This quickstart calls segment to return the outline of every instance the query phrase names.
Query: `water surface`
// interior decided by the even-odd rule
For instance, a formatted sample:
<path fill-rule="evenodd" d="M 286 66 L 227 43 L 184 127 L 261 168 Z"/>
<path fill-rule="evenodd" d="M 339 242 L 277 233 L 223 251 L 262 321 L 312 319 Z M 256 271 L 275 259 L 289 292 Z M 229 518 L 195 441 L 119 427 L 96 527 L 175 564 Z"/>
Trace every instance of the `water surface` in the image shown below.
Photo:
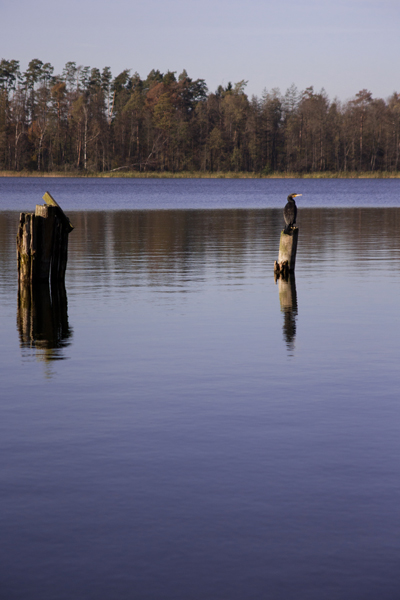
<path fill-rule="evenodd" d="M 0 432 L 0 585 L 2 598 L 78 599 L 141 598 L 202 599 L 395 598 L 398 594 L 400 492 L 399 369 L 400 213 L 397 181 L 289 181 L 139 181 L 141 197 L 136 200 L 137 181 L 71 180 L 51 180 L 0 180 L 0 365 L 2 382 Z M 31 210 L 48 188 L 73 221 L 65 289 L 43 289 L 18 295 L 15 253 L 18 210 Z M 273 263 L 277 256 L 285 196 L 294 190 L 304 194 L 298 220 L 300 232 L 295 281 L 274 283 Z"/>

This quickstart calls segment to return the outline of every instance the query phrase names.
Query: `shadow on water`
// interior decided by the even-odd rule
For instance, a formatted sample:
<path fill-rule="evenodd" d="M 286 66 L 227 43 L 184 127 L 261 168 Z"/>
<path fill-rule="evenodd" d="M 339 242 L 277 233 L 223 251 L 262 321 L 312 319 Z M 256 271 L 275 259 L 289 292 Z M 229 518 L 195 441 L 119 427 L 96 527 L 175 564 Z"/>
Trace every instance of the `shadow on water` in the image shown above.
<path fill-rule="evenodd" d="M 286 280 L 284 277 L 279 277 L 277 282 L 278 284 L 280 305 L 281 311 L 284 315 L 283 329 L 283 333 L 289 355 L 293 355 L 295 347 L 296 328 L 296 324 L 298 313 L 297 295 L 295 277 L 294 273 L 291 273 Z"/>
<path fill-rule="evenodd" d="M 69 345 L 73 330 L 69 327 L 67 304 L 67 296 L 64 283 L 52 284 L 44 283 L 33 285 L 20 283 L 18 291 L 17 322 L 21 348 L 35 349 L 37 359 L 46 363 L 67 358 L 64 353 L 65 348 Z"/>

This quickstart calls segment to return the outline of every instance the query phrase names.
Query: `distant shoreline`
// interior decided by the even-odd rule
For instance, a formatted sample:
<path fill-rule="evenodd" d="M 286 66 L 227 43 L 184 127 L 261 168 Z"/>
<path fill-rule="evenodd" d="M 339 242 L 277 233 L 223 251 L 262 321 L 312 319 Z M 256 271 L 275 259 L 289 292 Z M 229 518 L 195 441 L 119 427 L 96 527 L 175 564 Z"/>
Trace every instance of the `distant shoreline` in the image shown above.
<path fill-rule="evenodd" d="M 166 172 L 147 172 L 143 173 L 132 171 L 122 173 L 121 171 L 100 173 L 92 172 L 88 173 L 78 172 L 55 172 L 21 171 L 20 172 L 10 171 L 0 171 L 0 177 L 14 177 L 25 178 L 29 177 L 58 178 L 116 178 L 173 179 L 395 179 L 400 178 L 400 172 L 341 172 L 297 173 L 273 173 L 269 174 L 241 172 L 217 172 L 213 173 L 195 172 L 182 172 L 178 173 Z"/>

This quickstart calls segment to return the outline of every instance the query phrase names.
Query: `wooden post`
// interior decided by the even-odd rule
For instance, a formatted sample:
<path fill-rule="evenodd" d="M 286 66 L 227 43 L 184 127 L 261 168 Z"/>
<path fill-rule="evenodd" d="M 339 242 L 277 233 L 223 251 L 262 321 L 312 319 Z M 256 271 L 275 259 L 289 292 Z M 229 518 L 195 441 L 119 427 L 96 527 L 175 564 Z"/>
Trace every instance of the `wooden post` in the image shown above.
<path fill-rule="evenodd" d="M 289 233 L 281 232 L 279 251 L 278 261 L 275 261 L 274 268 L 274 272 L 277 277 L 281 275 L 286 279 L 290 273 L 294 273 L 298 238 L 298 227 L 293 227 Z"/>
<path fill-rule="evenodd" d="M 296 289 L 295 278 L 294 274 L 289 276 L 287 280 L 280 278 L 278 282 L 279 296 L 281 310 L 283 313 L 294 310 L 297 311 L 297 296 Z"/>
<path fill-rule="evenodd" d="M 35 215 L 28 213 L 21 213 L 19 227 L 17 237 L 17 248 L 18 270 L 19 281 L 29 281 L 33 278 L 34 260 L 36 250 Z"/>
<path fill-rule="evenodd" d="M 296 330 L 296 320 L 298 312 L 296 286 L 294 273 L 291 273 L 287 278 L 279 277 L 278 282 L 279 292 L 279 296 L 281 311 L 284 315 L 283 331 L 286 342 L 289 349 L 293 349 L 295 340 Z"/>
<path fill-rule="evenodd" d="M 55 201 L 47 191 L 43 197 L 47 204 L 36 206 L 35 214 L 29 213 L 21 213 L 17 239 L 18 277 L 20 282 L 48 282 L 50 277 L 52 282 L 59 281 L 64 281 L 67 263 L 68 243 L 68 235 L 73 228 L 70 222 L 56 201 Z"/>

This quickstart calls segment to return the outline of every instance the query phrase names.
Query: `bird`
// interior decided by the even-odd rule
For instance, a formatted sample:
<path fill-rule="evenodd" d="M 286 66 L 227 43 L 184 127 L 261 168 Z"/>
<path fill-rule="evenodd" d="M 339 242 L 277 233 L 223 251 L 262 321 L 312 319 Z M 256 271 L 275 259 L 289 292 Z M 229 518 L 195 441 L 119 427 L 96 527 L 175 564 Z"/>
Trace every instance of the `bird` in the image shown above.
<path fill-rule="evenodd" d="M 294 193 L 289 195 L 287 199 L 287 203 L 284 208 L 283 214 L 284 214 L 285 225 L 284 233 L 288 234 L 293 228 L 296 222 L 297 211 L 297 207 L 294 198 L 298 197 L 303 195 Z"/>

